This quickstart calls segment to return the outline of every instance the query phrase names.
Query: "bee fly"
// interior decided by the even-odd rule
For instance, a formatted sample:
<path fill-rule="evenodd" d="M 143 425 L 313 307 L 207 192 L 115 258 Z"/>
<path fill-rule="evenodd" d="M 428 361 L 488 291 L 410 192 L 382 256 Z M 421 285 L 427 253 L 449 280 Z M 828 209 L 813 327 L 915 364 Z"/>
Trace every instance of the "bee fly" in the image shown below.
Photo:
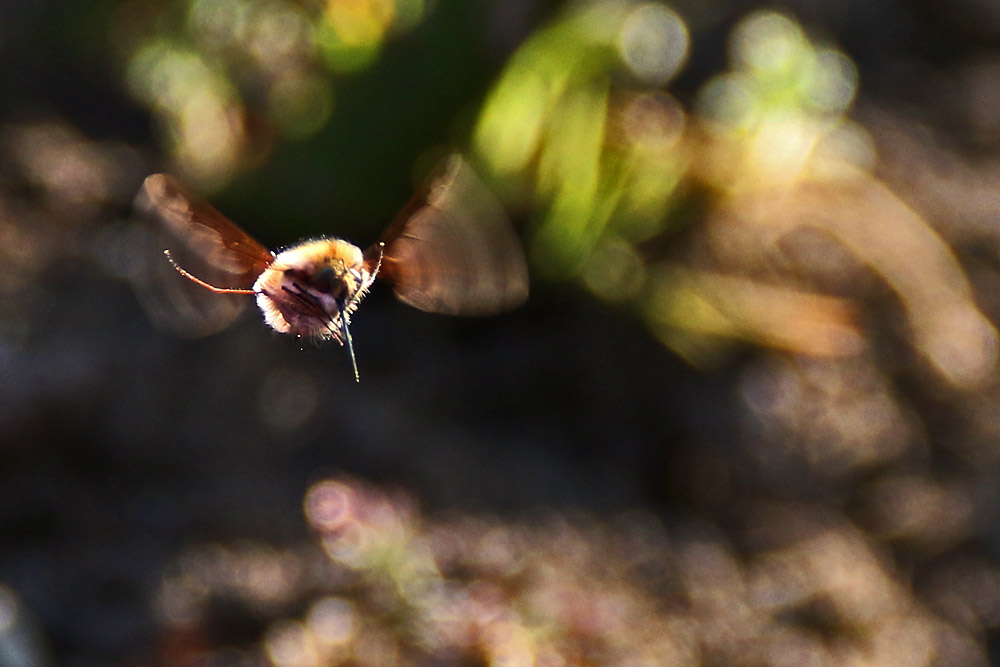
<path fill-rule="evenodd" d="M 367 251 L 334 236 L 305 241 L 274 254 L 167 174 L 153 174 L 146 179 L 136 200 L 136 208 L 156 224 L 170 247 L 163 251 L 177 273 L 204 289 L 220 295 L 253 295 L 266 323 L 277 332 L 334 340 L 347 347 L 357 381 L 358 373 L 349 326 L 352 314 L 377 277 L 390 282 L 399 300 L 424 311 L 458 315 L 488 315 L 515 307 L 528 297 L 528 276 L 524 255 L 515 233 L 495 198 L 462 158 L 454 154 L 447 160 L 443 175 L 432 181 L 425 196 L 414 200 Z M 223 316 L 225 325 L 235 317 L 238 306 Z"/>

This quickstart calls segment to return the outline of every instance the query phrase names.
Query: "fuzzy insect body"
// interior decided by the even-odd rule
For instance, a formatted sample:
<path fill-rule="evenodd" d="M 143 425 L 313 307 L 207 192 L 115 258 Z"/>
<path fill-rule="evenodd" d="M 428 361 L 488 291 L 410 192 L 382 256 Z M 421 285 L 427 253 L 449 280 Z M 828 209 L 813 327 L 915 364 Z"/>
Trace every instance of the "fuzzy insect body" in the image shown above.
<path fill-rule="evenodd" d="M 254 283 L 252 290 L 266 323 L 278 332 L 296 335 L 314 335 L 324 338 L 332 337 L 343 343 L 341 319 L 348 319 L 378 274 L 367 266 L 360 248 L 341 239 L 322 239 L 301 244 L 280 252 Z"/>
<path fill-rule="evenodd" d="M 455 154 L 447 161 L 444 175 L 433 181 L 425 195 L 412 202 L 374 245 L 365 250 L 347 241 L 331 237 L 302 242 L 275 254 L 167 174 L 155 174 L 146 178 L 135 207 L 156 223 L 168 245 L 164 252 L 179 274 L 216 295 L 254 295 L 266 323 L 277 332 L 331 339 L 347 346 L 358 377 L 349 328 L 350 317 L 377 277 L 389 281 L 400 301 L 426 311 L 457 315 L 488 315 L 519 306 L 528 296 L 528 278 L 525 257 L 512 227 L 494 197 L 461 157 Z M 238 308 L 228 308 L 220 318 L 223 325 L 235 317 Z"/>

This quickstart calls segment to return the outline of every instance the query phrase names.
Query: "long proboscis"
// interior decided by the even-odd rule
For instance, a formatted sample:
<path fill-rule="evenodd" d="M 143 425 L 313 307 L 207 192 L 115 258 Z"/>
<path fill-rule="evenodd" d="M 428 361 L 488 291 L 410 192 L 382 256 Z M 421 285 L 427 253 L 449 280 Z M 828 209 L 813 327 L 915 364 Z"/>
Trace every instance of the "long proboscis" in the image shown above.
<path fill-rule="evenodd" d="M 346 347 L 351 360 L 356 383 L 360 383 L 359 371 L 353 347 L 353 341 L 349 329 L 349 323 L 346 315 L 342 310 L 341 315 L 341 327 L 344 337 Z"/>

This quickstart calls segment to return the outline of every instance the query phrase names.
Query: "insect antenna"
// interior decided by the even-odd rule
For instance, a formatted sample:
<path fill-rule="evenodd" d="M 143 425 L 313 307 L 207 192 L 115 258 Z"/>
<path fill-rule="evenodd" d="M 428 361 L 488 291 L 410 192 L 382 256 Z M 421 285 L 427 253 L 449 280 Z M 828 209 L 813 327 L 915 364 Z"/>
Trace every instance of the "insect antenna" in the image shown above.
<path fill-rule="evenodd" d="M 178 273 L 184 277 L 214 292 L 219 293 L 244 294 L 253 294 L 257 293 L 253 289 L 233 288 L 223 288 L 212 285 L 196 277 L 181 267 L 173 258 L 169 250 L 164 250 L 164 254 L 168 260 Z"/>

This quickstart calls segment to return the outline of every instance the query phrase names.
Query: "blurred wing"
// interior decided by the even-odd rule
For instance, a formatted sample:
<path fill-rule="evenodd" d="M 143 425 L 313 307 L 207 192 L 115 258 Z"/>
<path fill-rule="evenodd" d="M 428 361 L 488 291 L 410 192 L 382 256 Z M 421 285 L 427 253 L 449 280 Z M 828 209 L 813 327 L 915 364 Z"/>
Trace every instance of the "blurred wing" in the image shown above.
<path fill-rule="evenodd" d="M 186 189 L 172 177 L 164 174 L 153 174 L 146 179 L 137 198 L 137 207 L 146 209 L 156 217 L 168 235 L 175 239 L 174 245 L 167 247 L 181 266 L 195 275 L 219 287 L 250 289 L 263 270 L 273 261 L 273 254 L 210 205 Z M 197 269 L 206 269 L 223 278 L 222 282 L 214 282 L 199 273 Z M 190 257 L 197 261 L 199 266 L 186 266 L 182 260 Z"/>
<path fill-rule="evenodd" d="M 392 283 L 397 297 L 405 303 L 425 311 L 457 315 L 486 315 L 500 312 L 521 305 L 528 296 L 528 272 L 522 247 L 500 204 L 467 163 L 459 155 L 452 155 L 447 162 L 445 173 L 432 182 L 425 203 L 409 206 L 381 238 L 385 246 L 379 275 Z M 377 255 L 376 245 L 367 254 L 370 264 Z"/>
<path fill-rule="evenodd" d="M 140 221 L 133 231 L 132 240 L 135 255 L 131 274 L 135 290 L 154 322 L 188 336 L 206 335 L 227 327 L 251 299 L 243 295 L 216 294 L 181 276 L 162 253 L 167 249 L 179 265 L 196 277 L 218 287 L 250 289 L 259 275 L 273 260 L 273 254 L 212 207 L 168 175 L 156 174 L 146 179 L 135 201 L 134 214 Z"/>

